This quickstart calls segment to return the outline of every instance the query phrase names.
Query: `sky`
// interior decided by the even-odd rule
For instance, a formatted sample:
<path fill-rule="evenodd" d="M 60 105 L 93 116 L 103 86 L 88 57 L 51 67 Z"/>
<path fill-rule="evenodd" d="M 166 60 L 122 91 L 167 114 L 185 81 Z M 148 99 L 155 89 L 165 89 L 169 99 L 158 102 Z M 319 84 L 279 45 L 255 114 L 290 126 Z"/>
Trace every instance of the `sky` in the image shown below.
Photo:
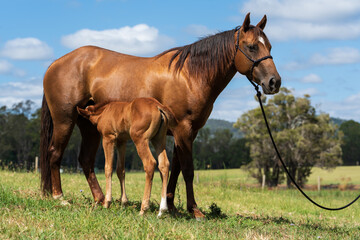
<path fill-rule="evenodd" d="M 39 108 L 43 93 L 42 80 L 46 69 L 54 60 L 83 45 L 95 45 L 124 53 L 146 57 L 155 55 L 167 49 L 192 43 L 202 37 L 222 31 L 230 30 L 243 23 L 245 15 L 250 11 L 251 23 L 255 26 L 266 13 L 268 21 L 264 31 L 272 45 L 271 55 L 282 78 L 282 86 L 292 90 L 297 98 L 309 93 L 312 105 L 316 108 L 318 113 L 327 113 L 332 117 L 360 121 L 360 0 L 303 0 L 299 1 L 287 0 L 228 0 L 224 1 L 204 0 L 161 1 L 129 0 L 32 0 L 13 0 L 0 2 L 0 106 L 5 105 L 9 107 L 16 103 L 31 99 Z M 237 73 L 225 90 L 220 95 L 216 101 L 210 118 L 222 119 L 234 122 L 245 112 L 256 107 L 255 91 L 244 76 Z"/>

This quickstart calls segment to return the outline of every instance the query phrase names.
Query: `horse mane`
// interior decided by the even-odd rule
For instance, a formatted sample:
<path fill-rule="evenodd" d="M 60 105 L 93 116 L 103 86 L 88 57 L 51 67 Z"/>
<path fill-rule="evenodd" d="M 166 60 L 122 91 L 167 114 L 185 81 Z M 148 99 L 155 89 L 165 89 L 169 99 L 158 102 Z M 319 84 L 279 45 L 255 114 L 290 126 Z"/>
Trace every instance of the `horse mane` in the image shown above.
<path fill-rule="evenodd" d="M 172 56 L 169 63 L 169 70 L 174 61 L 175 73 L 177 73 L 181 71 L 185 65 L 185 63 L 190 76 L 197 78 L 202 78 L 209 79 L 216 76 L 218 74 L 224 73 L 228 68 L 232 62 L 235 55 L 235 46 L 234 39 L 235 29 L 226 31 L 202 38 L 194 43 L 180 47 L 176 47 L 168 50 L 158 55 L 159 57 L 173 51 L 177 51 Z"/>

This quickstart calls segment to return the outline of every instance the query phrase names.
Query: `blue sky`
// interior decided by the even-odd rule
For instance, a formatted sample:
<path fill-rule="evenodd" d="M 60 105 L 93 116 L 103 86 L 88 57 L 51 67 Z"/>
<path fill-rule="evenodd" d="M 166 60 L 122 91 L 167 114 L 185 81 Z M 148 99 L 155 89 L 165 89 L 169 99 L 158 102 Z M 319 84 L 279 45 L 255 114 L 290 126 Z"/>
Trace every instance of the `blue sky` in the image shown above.
<path fill-rule="evenodd" d="M 30 99 L 40 106 L 42 95 L 42 79 L 47 67 L 51 62 L 74 49 L 83 45 L 91 44 L 138 56 L 152 56 L 172 47 L 193 43 L 200 37 L 214 33 L 231 29 L 241 24 L 247 12 L 251 12 L 251 22 L 255 25 L 266 13 L 268 21 L 265 31 L 273 47 L 271 53 L 282 79 L 282 86 L 292 89 L 296 96 L 310 95 L 312 104 L 320 112 L 328 113 L 333 117 L 360 121 L 360 1 L 352 0 L 308 0 L 296 1 L 284 0 L 222 1 L 206 0 L 197 1 L 191 0 L 171 1 L 99 0 L 82 1 L 78 0 L 38 0 L 32 1 L 24 0 L 2 1 L 0 8 L 0 104 L 9 106 L 20 101 Z M 235 121 L 244 112 L 257 106 L 252 87 L 244 77 L 238 73 L 215 103 L 211 118 Z"/>

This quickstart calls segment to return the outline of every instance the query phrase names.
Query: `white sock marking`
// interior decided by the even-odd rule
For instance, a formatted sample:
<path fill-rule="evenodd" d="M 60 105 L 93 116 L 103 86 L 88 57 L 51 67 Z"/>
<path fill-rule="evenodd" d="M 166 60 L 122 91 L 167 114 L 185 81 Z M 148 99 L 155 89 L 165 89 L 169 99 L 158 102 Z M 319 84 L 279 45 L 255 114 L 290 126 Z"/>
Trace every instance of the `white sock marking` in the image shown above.
<path fill-rule="evenodd" d="M 161 217 L 163 212 L 167 211 L 168 209 L 166 197 L 164 198 L 162 197 L 161 199 L 160 208 L 159 212 L 158 217 Z"/>

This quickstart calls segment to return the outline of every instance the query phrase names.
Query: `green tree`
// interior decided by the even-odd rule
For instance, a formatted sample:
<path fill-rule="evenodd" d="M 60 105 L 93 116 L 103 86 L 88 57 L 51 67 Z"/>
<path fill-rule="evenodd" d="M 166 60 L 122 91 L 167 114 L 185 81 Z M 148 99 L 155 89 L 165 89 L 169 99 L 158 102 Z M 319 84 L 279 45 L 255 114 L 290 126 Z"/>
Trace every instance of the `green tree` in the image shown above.
<path fill-rule="evenodd" d="M 230 131 L 229 129 L 225 129 L 221 130 L 216 130 L 213 137 L 210 142 L 211 145 L 213 150 L 213 159 L 211 164 L 211 168 L 214 169 L 219 169 L 228 168 L 232 167 L 230 165 L 231 159 L 234 155 L 230 152 L 231 140 L 232 142 L 233 135 Z"/>
<path fill-rule="evenodd" d="M 197 137 L 194 142 L 193 147 L 193 153 L 194 165 L 195 169 L 210 169 L 237 168 L 249 162 L 249 150 L 245 144 L 246 140 L 243 138 L 235 138 L 233 133 L 228 129 L 218 128 L 212 134 L 210 128 L 202 128 L 199 132 Z"/>
<path fill-rule="evenodd" d="M 36 153 L 35 149 L 39 146 L 37 140 L 39 135 L 37 118 L 36 113 L 32 115 L 33 102 L 28 100 L 14 105 L 10 110 L 3 106 L 0 112 L 1 115 L 0 120 L 1 124 L 0 131 L 1 140 L 0 151 L 0 159 L 2 159 L 2 164 L 9 166 L 11 168 L 15 167 L 30 170 L 33 166 Z"/>
<path fill-rule="evenodd" d="M 340 129 L 344 134 L 344 138 L 343 143 L 341 146 L 343 153 L 343 157 L 342 157 L 344 166 L 345 165 L 358 165 L 360 161 L 360 124 L 352 120 L 345 122 L 341 124 Z"/>
<path fill-rule="evenodd" d="M 282 88 L 280 92 L 268 101 L 268 103 L 264 105 L 270 126 L 273 132 L 273 136 L 281 154 L 291 174 L 295 179 L 299 185 L 303 185 L 311 172 L 311 168 L 316 165 L 320 167 L 327 168 L 334 167 L 341 164 L 341 155 L 342 153 L 340 145 L 343 134 L 338 129 L 337 125 L 333 124 L 327 114 L 323 114 L 317 115 L 314 107 L 311 106 L 309 95 L 297 98 L 292 95 L 290 89 Z M 239 128 L 244 132 L 250 148 L 250 155 L 253 161 L 249 164 L 252 174 L 260 181 L 265 173 L 268 186 L 274 186 L 280 183 L 283 177 L 283 173 L 269 137 L 262 117 L 261 110 L 257 108 L 246 113 L 239 118 L 235 126 Z M 291 187 L 291 181 L 287 176 L 287 186 Z M 266 103 L 266 98 L 262 101 Z"/>
<path fill-rule="evenodd" d="M 207 128 L 202 128 L 199 132 L 193 144 L 193 154 L 194 168 L 197 169 L 206 169 L 211 167 L 211 163 L 212 159 L 213 156 L 212 151 L 210 144 L 211 135 L 210 128 L 205 127 Z"/>

